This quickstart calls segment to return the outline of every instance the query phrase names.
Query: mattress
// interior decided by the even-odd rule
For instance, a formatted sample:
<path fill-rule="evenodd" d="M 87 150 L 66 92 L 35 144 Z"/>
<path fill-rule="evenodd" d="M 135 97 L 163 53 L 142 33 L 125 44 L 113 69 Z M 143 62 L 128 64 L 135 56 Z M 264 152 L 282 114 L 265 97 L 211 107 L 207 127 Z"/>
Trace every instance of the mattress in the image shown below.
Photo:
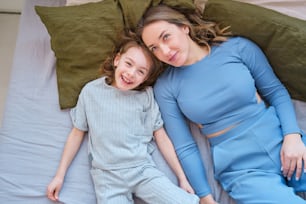
<path fill-rule="evenodd" d="M 72 125 L 68 110 L 61 110 L 59 105 L 55 66 L 56 59 L 50 47 L 50 36 L 34 10 L 34 5 L 53 6 L 61 6 L 65 4 L 65 0 L 27 0 L 22 11 L 17 41 L 5 109 L 2 127 L 0 133 L 0 203 L 11 204 L 49 204 L 54 203 L 46 198 L 46 188 L 56 172 L 65 142 Z M 77 204 L 96 204 L 93 184 L 89 172 L 89 164 L 87 156 L 87 136 L 76 157 L 72 163 L 65 178 L 65 182 L 60 194 L 60 203 Z M 213 195 L 220 203 L 229 204 L 234 203 L 220 187 L 213 177 L 213 171 L 208 142 L 201 134 L 196 126 L 191 123 L 192 132 L 199 146 L 202 157 L 206 164 L 206 169 Z M 158 167 L 176 184 L 176 178 L 157 149 L 152 155 Z M 293 101 L 300 126 L 306 131 L 306 102 Z M 136 203 L 143 203 L 138 199 Z"/>

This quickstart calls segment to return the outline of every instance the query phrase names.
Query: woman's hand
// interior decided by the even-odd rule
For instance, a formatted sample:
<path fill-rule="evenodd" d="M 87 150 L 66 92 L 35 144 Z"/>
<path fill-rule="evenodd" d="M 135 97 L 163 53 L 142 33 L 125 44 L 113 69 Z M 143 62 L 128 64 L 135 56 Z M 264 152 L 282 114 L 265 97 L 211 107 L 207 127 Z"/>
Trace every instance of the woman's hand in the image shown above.
<path fill-rule="evenodd" d="M 48 198 L 53 201 L 58 201 L 59 199 L 59 193 L 61 189 L 63 183 L 63 179 L 57 178 L 59 177 L 54 177 L 52 181 L 50 183 L 47 188 L 47 192 L 46 193 Z"/>
<path fill-rule="evenodd" d="M 211 194 L 208 195 L 204 197 L 201 197 L 200 200 L 200 204 L 218 204 L 218 202 L 216 202 Z"/>
<path fill-rule="evenodd" d="M 306 148 L 301 138 L 301 134 L 289 134 L 284 137 L 284 139 L 280 155 L 281 156 L 282 170 L 284 176 L 289 180 L 290 180 L 295 170 L 296 172 L 296 180 L 299 180 L 303 171 L 305 172 L 306 170 L 306 165 L 304 165 L 304 169 L 302 169 L 303 163 L 305 164 L 306 162 Z"/>

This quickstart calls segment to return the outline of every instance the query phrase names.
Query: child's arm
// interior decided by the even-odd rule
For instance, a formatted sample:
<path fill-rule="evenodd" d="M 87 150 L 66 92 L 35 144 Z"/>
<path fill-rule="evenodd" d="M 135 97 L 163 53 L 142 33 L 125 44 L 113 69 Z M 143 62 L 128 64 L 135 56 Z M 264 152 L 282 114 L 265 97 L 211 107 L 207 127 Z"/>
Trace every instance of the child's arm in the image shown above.
<path fill-rule="evenodd" d="M 163 156 L 169 165 L 176 175 L 178 179 L 180 187 L 187 191 L 187 192 L 195 194 L 193 189 L 189 183 L 182 168 L 177 156 L 173 145 L 166 132 L 164 128 L 160 128 L 154 132 L 154 135 L 156 143 Z"/>
<path fill-rule="evenodd" d="M 58 201 L 58 196 L 62 186 L 66 172 L 75 156 L 76 155 L 83 140 L 84 134 L 85 136 L 84 132 L 76 128 L 73 128 L 68 137 L 65 145 L 60 163 L 56 174 L 52 180 L 49 184 L 47 188 L 47 196 L 50 200 L 54 201 Z"/>

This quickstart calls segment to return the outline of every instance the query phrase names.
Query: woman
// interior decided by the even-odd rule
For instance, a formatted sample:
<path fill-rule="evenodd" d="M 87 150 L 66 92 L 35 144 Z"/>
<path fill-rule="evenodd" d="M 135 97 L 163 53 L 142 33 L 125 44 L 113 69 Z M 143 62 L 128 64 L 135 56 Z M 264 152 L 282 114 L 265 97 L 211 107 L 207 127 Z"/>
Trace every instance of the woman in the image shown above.
<path fill-rule="evenodd" d="M 186 119 L 198 124 L 202 132 L 210 142 L 214 165 L 215 177 L 226 191 L 239 203 L 296 203 L 306 203 L 294 191 L 306 191 L 306 175 L 303 175 L 303 164 L 306 160 L 306 148 L 301 138 L 302 132 L 298 126 L 289 94 L 276 76 L 263 53 L 253 42 L 241 37 L 228 37 L 227 28 L 221 29 L 213 22 L 208 23 L 202 20 L 199 12 L 188 11 L 181 12 L 163 5 L 159 5 L 148 9 L 138 24 L 137 32 L 145 44 L 159 60 L 170 65 L 159 78 L 154 87 L 155 97 L 160 107 L 167 131 L 172 141 L 187 176 L 197 194 L 201 199 L 201 203 L 215 203 L 207 182 L 199 151 L 188 127 Z M 293 185 L 294 189 L 287 185 Z"/>

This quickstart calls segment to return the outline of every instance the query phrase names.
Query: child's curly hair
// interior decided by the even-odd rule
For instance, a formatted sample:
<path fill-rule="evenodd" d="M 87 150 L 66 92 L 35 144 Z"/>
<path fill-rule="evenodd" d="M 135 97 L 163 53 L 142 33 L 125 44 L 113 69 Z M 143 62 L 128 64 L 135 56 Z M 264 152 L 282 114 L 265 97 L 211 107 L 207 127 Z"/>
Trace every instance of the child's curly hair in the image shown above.
<path fill-rule="evenodd" d="M 106 83 L 110 85 L 114 82 L 115 78 L 115 71 L 116 67 L 114 65 L 114 60 L 117 54 L 122 54 L 126 53 L 128 49 L 132 47 L 136 47 L 141 48 L 141 49 L 146 57 L 146 58 L 150 60 L 150 70 L 146 80 L 141 84 L 137 87 L 133 89 L 136 90 L 144 90 L 147 86 L 151 86 L 154 84 L 158 77 L 162 72 L 164 67 L 163 66 L 162 62 L 159 61 L 147 48 L 137 36 L 135 33 L 129 30 L 124 30 L 119 38 L 115 47 L 109 57 L 107 57 L 105 61 L 101 64 L 100 71 L 102 75 L 106 76 Z"/>

